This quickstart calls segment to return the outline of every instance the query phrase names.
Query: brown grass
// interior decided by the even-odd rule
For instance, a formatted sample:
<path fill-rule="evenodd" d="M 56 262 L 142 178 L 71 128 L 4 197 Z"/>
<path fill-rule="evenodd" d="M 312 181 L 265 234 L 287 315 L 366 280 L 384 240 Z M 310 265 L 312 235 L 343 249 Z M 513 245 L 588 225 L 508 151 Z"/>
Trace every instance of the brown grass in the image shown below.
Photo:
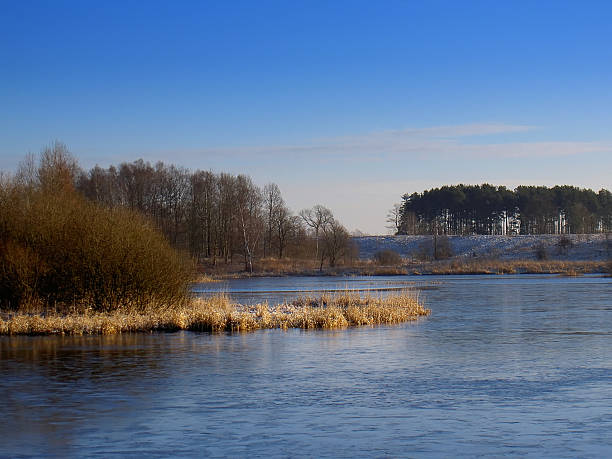
<path fill-rule="evenodd" d="M 361 275 L 382 276 L 408 275 L 407 269 L 403 267 L 399 266 L 383 266 L 377 267 L 366 266 L 359 268 L 357 272 Z"/>
<path fill-rule="evenodd" d="M 292 303 L 272 306 L 265 303 L 254 306 L 233 305 L 225 295 L 206 299 L 195 299 L 187 306 L 173 310 L 158 310 L 153 308 L 146 313 L 131 312 L 119 310 L 107 313 L 91 313 L 64 315 L 52 313 L 42 314 L 12 313 L 0 318 L 0 335 L 73 335 L 185 330 L 215 332 L 227 331 L 238 332 L 274 328 L 301 328 L 305 329 L 320 328 L 328 329 L 367 325 L 395 324 L 412 320 L 430 313 L 419 301 L 417 297 L 407 293 L 382 298 L 369 296 L 361 297 L 355 293 L 315 298 L 302 298 Z"/>
<path fill-rule="evenodd" d="M 192 282 L 195 283 L 209 283 L 220 282 L 220 279 L 210 276 L 212 275 L 204 274 L 198 274 L 193 278 Z"/>
<path fill-rule="evenodd" d="M 572 276 L 590 273 L 604 273 L 608 271 L 612 273 L 612 267 L 608 266 L 608 262 L 598 261 L 531 260 L 468 259 L 458 259 L 418 263 L 411 263 L 395 266 L 380 266 L 370 261 L 356 260 L 351 265 L 339 266 L 334 268 L 324 267 L 322 272 L 311 261 L 285 259 L 281 260 L 270 258 L 258 261 L 253 274 L 242 272 L 213 272 L 213 278 L 248 277 L 295 275 L 310 276 L 356 275 L 375 276 L 413 275 L 432 274 L 440 275 L 461 274 L 556 274 Z"/>
<path fill-rule="evenodd" d="M 590 273 L 600 273 L 605 271 L 605 262 L 590 261 L 534 260 L 481 260 L 473 261 L 456 260 L 449 262 L 432 264 L 422 266 L 420 270 L 432 274 L 442 275 L 451 274 L 515 274 L 519 273 L 530 274 L 560 274 L 574 276 Z"/>
<path fill-rule="evenodd" d="M 264 258 L 256 261 L 254 265 L 254 273 L 244 272 L 244 264 L 226 265 L 219 265 L 215 267 L 207 267 L 207 271 L 213 279 L 220 279 L 254 277 L 293 276 L 331 276 L 352 275 L 383 276 L 406 275 L 409 271 L 403 266 L 397 265 L 381 266 L 369 260 L 355 260 L 351 263 L 334 267 L 324 266 L 321 271 L 319 264 L 316 260 Z"/>

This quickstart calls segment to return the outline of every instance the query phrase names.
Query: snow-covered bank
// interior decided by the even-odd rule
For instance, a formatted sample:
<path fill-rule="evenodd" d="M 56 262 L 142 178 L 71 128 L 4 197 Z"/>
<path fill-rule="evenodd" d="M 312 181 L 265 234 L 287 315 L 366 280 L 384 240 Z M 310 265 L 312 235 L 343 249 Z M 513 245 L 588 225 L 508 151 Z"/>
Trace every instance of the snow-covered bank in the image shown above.
<path fill-rule="evenodd" d="M 453 255 L 459 257 L 497 258 L 510 260 L 523 259 L 536 259 L 536 252 L 537 248 L 544 248 L 547 258 L 557 260 L 573 260 L 578 261 L 589 260 L 598 261 L 607 260 L 612 254 L 612 235 L 598 234 L 582 234 L 580 235 L 563 235 L 488 236 L 484 235 L 462 236 L 448 236 Z M 421 250 L 424 244 L 431 243 L 432 236 L 365 236 L 352 238 L 359 248 L 359 259 L 371 259 L 378 250 L 393 250 L 406 259 L 414 259 Z M 562 238 L 568 238 L 571 243 L 564 248 L 561 242 Z"/>

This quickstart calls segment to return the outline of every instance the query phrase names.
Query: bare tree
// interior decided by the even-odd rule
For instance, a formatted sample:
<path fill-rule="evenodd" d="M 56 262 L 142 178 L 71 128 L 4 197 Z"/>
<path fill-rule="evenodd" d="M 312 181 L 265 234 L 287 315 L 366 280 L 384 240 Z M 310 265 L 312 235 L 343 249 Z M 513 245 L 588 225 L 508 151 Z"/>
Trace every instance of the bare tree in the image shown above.
<path fill-rule="evenodd" d="M 385 227 L 394 234 L 399 234 L 401 227 L 401 204 L 395 203 L 392 208 L 388 211 L 386 221 L 389 224 Z"/>
<path fill-rule="evenodd" d="M 81 174 L 77 186 L 78 190 L 88 198 L 95 201 L 110 207 L 116 205 L 120 204 L 121 200 L 119 193 L 120 189 L 117 179 L 117 172 L 115 168 L 111 167 L 107 170 L 95 165 L 88 173 Z"/>
<path fill-rule="evenodd" d="M 190 188 L 191 196 L 191 201 L 189 213 L 189 222 L 190 248 L 192 255 L 199 256 L 212 257 L 214 264 L 216 252 L 215 240 L 216 222 L 216 213 L 215 209 L 219 199 L 217 191 L 217 177 L 211 171 L 196 171 L 190 178 L 191 184 Z"/>
<path fill-rule="evenodd" d="M 299 233 L 300 220 L 299 217 L 292 215 L 290 210 L 284 205 L 278 209 L 275 222 L 276 226 L 276 230 L 278 250 L 278 255 L 279 259 L 282 258 L 288 245 L 290 239 Z"/>
<path fill-rule="evenodd" d="M 186 210 L 186 203 L 190 185 L 188 172 L 184 169 L 173 166 L 166 166 L 162 163 L 156 164 L 156 195 L 157 201 L 155 204 L 161 214 L 159 223 L 174 245 L 178 245 L 181 235 L 184 231 L 183 224 L 185 220 Z"/>
<path fill-rule="evenodd" d="M 214 266 L 220 258 L 228 265 L 236 255 L 244 256 L 245 270 L 252 270 L 255 257 L 268 256 L 275 253 L 280 259 L 290 254 L 309 257 L 316 241 L 316 259 L 329 258 L 328 252 L 323 252 L 320 246 L 324 231 L 334 218 L 330 210 L 320 205 L 305 210 L 297 217 L 286 207 L 278 185 L 271 183 L 265 186 L 262 192 L 248 176 L 236 176 L 229 174 L 197 171 L 193 172 L 159 162 L 153 166 L 148 162 L 138 160 L 105 169 L 96 167 L 78 177 L 78 190 L 92 200 L 111 206 L 124 206 L 143 213 L 153 221 L 175 247 L 188 250 L 198 260 L 210 259 Z M 33 160 L 22 166 L 22 181 L 38 181 L 37 166 Z M 338 258 L 332 250 L 332 264 Z"/>
<path fill-rule="evenodd" d="M 334 220 L 332 212 L 327 208 L 321 205 L 316 205 L 311 209 L 305 209 L 300 212 L 300 216 L 307 226 L 311 228 L 314 233 L 316 242 L 316 251 L 315 258 L 319 259 L 319 237 L 322 230 Z"/>
<path fill-rule="evenodd" d="M 277 225 L 279 214 L 284 207 L 284 202 L 279 188 L 275 183 L 270 183 L 265 186 L 263 190 L 264 210 L 266 218 L 266 236 L 263 247 L 263 256 L 265 257 L 272 252 L 272 248 L 273 234 Z"/>
<path fill-rule="evenodd" d="M 44 189 L 50 191 L 65 191 L 74 190 L 77 179 L 80 173 L 80 169 L 76 158 L 71 154 L 63 143 L 56 141 L 52 146 L 45 148 L 41 154 L 40 159 L 39 166 L 37 170 L 37 177 L 39 185 Z"/>
<path fill-rule="evenodd" d="M 38 167 L 37 164 L 37 160 L 35 155 L 29 152 L 25 157 L 19 164 L 15 178 L 15 182 L 21 186 L 32 187 L 38 184 L 37 171 Z"/>
<path fill-rule="evenodd" d="M 0 171 L 0 191 L 4 190 L 4 189 L 8 188 L 9 185 L 13 183 L 13 178 L 10 173 L 4 171 Z"/>
<path fill-rule="evenodd" d="M 233 253 L 233 243 L 236 238 L 233 229 L 235 227 L 236 215 L 235 211 L 237 198 L 236 185 L 236 178 L 230 174 L 222 173 L 218 176 L 217 185 L 217 191 L 219 198 L 217 209 L 218 230 L 217 235 L 218 238 L 217 245 L 219 249 L 219 256 L 224 258 L 225 263 L 231 261 Z"/>
<path fill-rule="evenodd" d="M 253 271 L 253 259 L 257 244 L 262 231 L 262 221 L 260 212 L 261 208 L 261 192 L 259 188 L 253 184 L 251 178 L 240 174 L 237 178 L 236 209 L 238 215 L 240 228 L 242 235 L 243 252 L 245 264 L 245 269 L 252 273 Z"/>
<path fill-rule="evenodd" d="M 124 163 L 120 164 L 118 174 L 118 181 L 121 192 L 123 204 L 133 210 L 137 210 L 149 215 L 157 220 L 153 202 L 155 202 L 153 189 L 154 185 L 155 171 L 149 163 L 140 159 L 132 163 Z"/>
<path fill-rule="evenodd" d="M 349 247 L 350 241 L 350 236 L 345 227 L 333 218 L 328 224 L 323 227 L 323 249 L 321 259 L 320 269 L 322 269 L 324 258 L 328 258 L 331 267 L 335 266 L 339 257 L 345 254 Z"/>

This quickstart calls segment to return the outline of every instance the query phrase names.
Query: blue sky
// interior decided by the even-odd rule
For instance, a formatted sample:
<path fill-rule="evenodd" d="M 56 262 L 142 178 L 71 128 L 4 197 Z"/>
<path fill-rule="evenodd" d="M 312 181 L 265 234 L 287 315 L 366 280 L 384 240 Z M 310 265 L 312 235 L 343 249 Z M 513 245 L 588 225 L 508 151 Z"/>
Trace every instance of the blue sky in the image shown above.
<path fill-rule="evenodd" d="M 64 141 L 85 167 L 142 159 L 170 162 L 186 167 L 250 174 L 260 186 L 270 181 L 278 183 L 289 206 L 295 211 L 320 203 L 329 206 L 349 230 L 384 233 L 386 211 L 404 194 L 450 183 L 539 184 L 570 184 L 597 189 L 612 187 L 612 2 L 470 2 L 466 1 L 236 2 L 48 2 L 0 2 L 0 169 L 12 170 L 27 152 L 37 152 L 55 140 Z"/>

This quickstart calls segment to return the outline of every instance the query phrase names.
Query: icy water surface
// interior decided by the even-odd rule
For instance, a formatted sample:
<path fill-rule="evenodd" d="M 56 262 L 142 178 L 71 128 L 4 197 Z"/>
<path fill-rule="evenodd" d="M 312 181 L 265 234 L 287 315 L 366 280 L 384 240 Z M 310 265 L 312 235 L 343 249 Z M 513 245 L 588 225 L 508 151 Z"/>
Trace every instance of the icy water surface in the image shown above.
<path fill-rule="evenodd" d="M 25 337 L 0 339 L 0 390 L 3 395 L 0 428 L 0 456 L 76 456 L 321 457 L 472 457 L 476 456 L 609 457 L 612 453 L 612 279 L 590 277 L 564 278 L 549 276 L 451 276 L 445 277 L 341 278 L 297 278 L 234 280 L 221 286 L 204 285 L 200 290 L 223 289 L 238 300 L 257 302 L 270 297 L 288 299 L 300 289 L 312 292 L 348 288 L 385 294 L 397 287 L 415 289 L 433 312 L 429 318 L 398 326 L 328 331 L 262 331 L 250 334 L 214 335 L 203 333 L 136 334 L 105 337 Z"/>

